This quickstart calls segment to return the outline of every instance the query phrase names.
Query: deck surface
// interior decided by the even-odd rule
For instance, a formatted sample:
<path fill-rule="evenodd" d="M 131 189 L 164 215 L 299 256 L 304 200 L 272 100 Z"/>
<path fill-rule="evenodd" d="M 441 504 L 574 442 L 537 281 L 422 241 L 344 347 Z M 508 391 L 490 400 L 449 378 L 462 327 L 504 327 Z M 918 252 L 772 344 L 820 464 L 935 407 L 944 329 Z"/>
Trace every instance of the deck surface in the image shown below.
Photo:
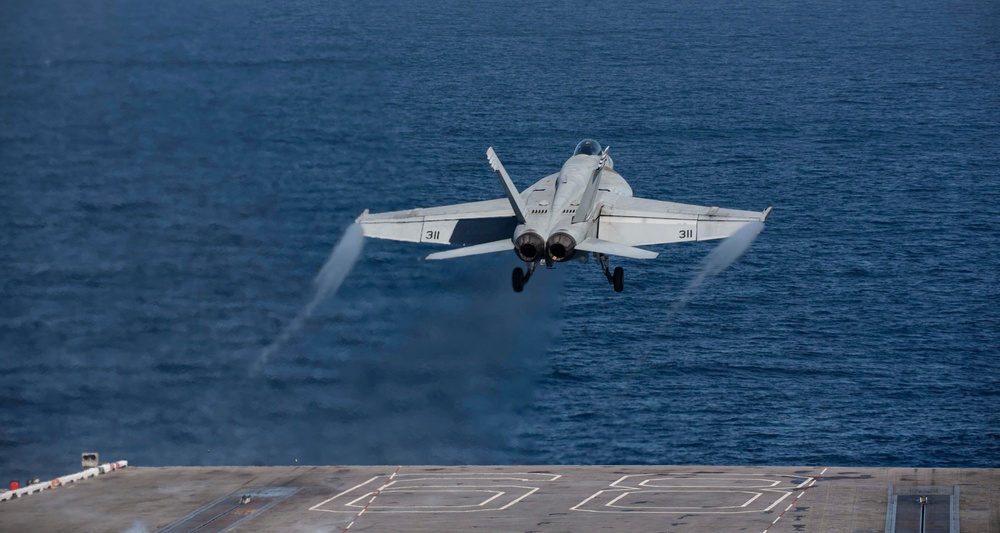
<path fill-rule="evenodd" d="M 908 494 L 907 487 L 960 487 L 960 529 L 962 533 L 1000 532 L 1000 469 L 945 469 L 688 466 L 357 466 L 129 468 L 0 503 L 0 531 L 101 532 L 178 531 L 345 531 L 497 531 L 795 532 L 827 532 L 864 533 L 885 531 L 890 484 L 896 494 Z"/>

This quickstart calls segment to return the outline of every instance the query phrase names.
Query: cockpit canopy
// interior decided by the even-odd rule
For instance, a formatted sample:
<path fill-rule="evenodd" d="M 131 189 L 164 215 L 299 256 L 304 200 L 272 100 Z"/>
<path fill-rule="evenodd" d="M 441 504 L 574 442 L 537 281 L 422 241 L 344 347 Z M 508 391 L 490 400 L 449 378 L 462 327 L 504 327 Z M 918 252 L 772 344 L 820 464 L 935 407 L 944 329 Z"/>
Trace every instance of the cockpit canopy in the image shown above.
<path fill-rule="evenodd" d="M 597 141 L 590 139 L 585 139 L 578 144 L 574 152 L 574 155 L 589 155 L 593 156 L 600 155 L 602 148 Z"/>

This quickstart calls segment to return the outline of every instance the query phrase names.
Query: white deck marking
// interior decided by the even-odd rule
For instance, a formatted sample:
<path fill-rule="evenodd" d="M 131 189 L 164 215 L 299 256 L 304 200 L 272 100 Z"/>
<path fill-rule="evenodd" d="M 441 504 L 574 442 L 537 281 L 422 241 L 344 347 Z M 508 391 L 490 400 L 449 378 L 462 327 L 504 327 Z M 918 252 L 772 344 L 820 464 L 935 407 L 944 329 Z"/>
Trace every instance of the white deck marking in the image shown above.
<path fill-rule="evenodd" d="M 500 510 L 504 510 L 510 507 L 519 502 L 528 496 L 541 489 L 539 488 L 533 488 L 532 490 L 520 497 L 516 499 L 507 505 L 500 508 Z"/>
<path fill-rule="evenodd" d="M 401 468 L 399 465 L 390 477 L 386 484 L 379 488 L 365 506 L 361 509 L 350 523 L 344 528 L 343 533 L 350 529 L 365 512 L 371 504 L 384 489 L 393 483 L 393 480 Z"/>
<path fill-rule="evenodd" d="M 414 473 L 397 474 L 399 478 L 409 478 L 405 481 L 412 481 L 428 479 L 464 479 L 473 480 L 477 478 L 467 476 L 479 476 L 487 478 L 490 480 L 512 480 L 528 482 L 532 482 L 543 481 L 548 482 L 555 481 L 563 477 L 561 474 L 554 474 L 538 472 L 420 472 Z"/>
<path fill-rule="evenodd" d="M 614 482 L 609 486 L 613 487 L 617 487 L 619 483 L 623 481 L 629 477 L 632 477 L 629 475 L 623 475 L 623 476 Z"/>
<path fill-rule="evenodd" d="M 605 507 L 613 507 L 615 503 L 616 503 L 621 499 L 634 493 L 632 492 L 623 492 L 623 493 L 609 502 L 605 504 Z"/>
<path fill-rule="evenodd" d="M 718 493 L 727 494 L 754 494 L 749 500 L 740 506 L 721 506 L 705 507 L 683 506 L 646 506 L 645 509 L 675 509 L 679 512 L 701 512 L 700 509 L 729 509 L 744 508 L 763 495 L 763 492 L 731 491 L 689 491 L 685 492 L 677 491 L 656 491 L 641 490 L 637 491 L 626 491 L 605 504 L 605 507 L 618 507 L 632 511 L 636 510 L 626 505 L 615 505 L 624 497 L 637 494 L 660 494 L 665 493 L 688 494 L 714 494 Z M 650 511 L 640 511 L 643 512 L 652 512 Z"/>
<path fill-rule="evenodd" d="M 756 493 L 756 495 L 740 507 L 744 508 L 748 506 L 748 505 L 752 503 L 761 496 L 764 494 L 762 493 Z"/>
<path fill-rule="evenodd" d="M 680 485 L 669 484 L 663 485 L 651 484 L 662 480 L 679 479 L 689 479 L 693 476 L 687 475 L 682 476 L 659 476 L 641 481 L 637 486 L 652 488 L 672 489 L 681 488 L 726 489 L 736 489 L 772 488 L 781 484 L 780 480 L 763 479 L 742 477 L 731 481 L 761 482 L 765 484 L 759 486 L 755 484 L 740 485 L 742 484 L 724 485 L 702 484 Z M 716 474 L 697 476 L 699 477 L 711 480 L 725 480 L 726 478 Z"/>
<path fill-rule="evenodd" d="M 369 496 L 375 494 L 374 492 L 367 492 L 361 496 L 345 504 L 347 506 L 357 507 L 358 506 L 360 501 Z"/>
<path fill-rule="evenodd" d="M 450 490 L 424 490 L 420 486 L 421 490 L 415 491 L 411 491 L 422 494 L 430 492 L 467 494 L 473 492 L 480 492 L 493 494 L 485 500 L 477 504 L 455 505 L 442 506 L 440 505 L 407 505 L 403 509 L 432 509 L 439 510 L 443 508 L 449 509 L 467 507 L 481 507 L 498 498 L 506 494 L 505 491 L 482 489 Z M 418 512 L 405 510 L 397 511 L 392 511 L 396 506 L 388 505 L 390 506 L 382 506 L 376 510 L 371 510 L 371 512 Z M 444 510 L 443 512 L 455 512 L 457 511 Z M 411 492 L 403 490 L 401 492 Z M 386 491 L 390 493 L 394 491 Z"/>
<path fill-rule="evenodd" d="M 598 491 L 569 509 L 573 511 L 604 513 L 646 513 L 663 514 L 686 513 L 709 514 L 748 514 L 769 512 L 795 493 L 786 487 L 781 487 L 782 482 L 796 482 L 795 488 L 802 488 L 815 478 L 789 474 L 765 473 L 671 473 L 628 474 L 617 479 L 606 488 Z M 730 499 L 737 494 L 748 494 L 750 499 L 739 505 L 724 505 L 720 498 Z M 657 498 L 669 503 L 674 497 L 684 497 L 683 502 L 691 504 L 673 506 L 655 505 Z M 643 502 L 630 503 L 624 498 L 643 494 Z M 696 504 L 699 497 L 703 500 L 703 505 Z"/>
<path fill-rule="evenodd" d="M 542 488 L 536 484 L 555 481 L 563 475 L 538 472 L 426 472 L 400 473 L 396 471 L 390 477 L 390 481 L 375 491 L 365 490 L 377 477 L 355 486 L 310 508 L 310 510 L 337 513 L 352 513 L 363 504 L 366 511 L 381 513 L 460 513 L 507 510 Z M 415 504 L 424 496 L 430 493 L 441 493 L 440 505 L 411 505 L 406 503 L 410 498 L 416 498 Z M 395 495 L 387 505 L 379 504 L 374 500 L 382 495 Z M 486 493 L 481 501 L 466 505 L 474 493 Z"/>
<path fill-rule="evenodd" d="M 582 502 L 571 508 L 570 510 L 582 510 L 578 508 L 586 504 L 595 498 L 599 496 L 605 492 L 604 490 L 601 490 L 586 499 Z"/>
<path fill-rule="evenodd" d="M 771 510 L 776 506 L 783 500 L 793 493 L 790 492 L 786 492 L 771 505 L 764 510 L 765 512 Z"/>
<path fill-rule="evenodd" d="M 499 491 L 492 491 L 496 494 L 483 502 L 479 504 L 476 505 L 480 506 L 483 506 L 489 503 L 495 499 L 505 494 L 505 492 Z"/>
<path fill-rule="evenodd" d="M 348 489 L 332 497 L 309 508 L 309 510 L 321 510 L 317 508 L 329 502 L 363 486 L 368 484 L 377 479 L 380 476 L 375 476 L 362 483 Z"/>
<path fill-rule="evenodd" d="M 783 515 L 787 513 L 801 497 L 803 497 L 806 491 L 804 490 L 798 494 L 784 511 L 766 528 L 762 531 L 765 533 L 779 521 Z M 828 469 L 828 467 L 823 469 L 817 477 L 812 479 L 807 488 L 811 488 L 817 481 Z M 801 488 L 801 484 L 796 488 Z"/>

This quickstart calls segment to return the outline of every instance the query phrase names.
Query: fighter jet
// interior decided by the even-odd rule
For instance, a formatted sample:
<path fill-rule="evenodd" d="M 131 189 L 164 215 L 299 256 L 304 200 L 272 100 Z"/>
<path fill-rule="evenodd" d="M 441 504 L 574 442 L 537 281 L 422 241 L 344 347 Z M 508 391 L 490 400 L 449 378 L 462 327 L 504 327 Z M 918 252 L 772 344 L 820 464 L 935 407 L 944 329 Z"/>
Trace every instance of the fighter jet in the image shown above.
<path fill-rule="evenodd" d="M 624 284 L 623 267 L 609 268 L 609 255 L 648 260 L 659 254 L 637 246 L 726 238 L 747 224 L 766 220 L 772 208 L 759 212 L 692 205 L 633 197 L 633 190 L 615 169 L 607 150 L 594 140 L 586 139 L 578 144 L 559 172 L 545 177 L 523 191 L 518 191 L 492 148 L 487 149 L 487 159 L 498 176 L 506 194 L 505 198 L 444 206 L 372 214 L 367 208 L 356 220 L 367 237 L 403 241 L 462 246 L 430 254 L 426 259 L 439 260 L 483 254 L 512 251 L 526 263 L 527 271 L 519 267 L 512 271 L 513 290 L 520 293 L 539 265 L 551 268 L 557 263 L 578 259 L 585 263 L 592 254 L 616 292 L 622 292 Z"/>

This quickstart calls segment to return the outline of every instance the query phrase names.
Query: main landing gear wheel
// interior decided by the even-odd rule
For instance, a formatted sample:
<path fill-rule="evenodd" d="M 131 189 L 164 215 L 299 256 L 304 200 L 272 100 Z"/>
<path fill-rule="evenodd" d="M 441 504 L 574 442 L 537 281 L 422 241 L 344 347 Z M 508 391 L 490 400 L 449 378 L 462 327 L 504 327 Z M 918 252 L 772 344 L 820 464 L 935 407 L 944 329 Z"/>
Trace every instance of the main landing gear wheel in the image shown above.
<path fill-rule="evenodd" d="M 524 272 L 521 267 L 518 267 L 513 270 L 512 275 L 512 280 L 513 290 L 518 293 L 523 291 L 525 281 Z"/>
<path fill-rule="evenodd" d="M 613 280 L 613 287 L 616 292 L 623 292 L 624 275 L 622 267 L 617 267 L 614 269 Z"/>
<path fill-rule="evenodd" d="M 622 267 L 616 267 L 612 275 L 609 265 L 609 261 L 606 255 L 595 253 L 603 272 L 609 281 L 613 286 L 616 292 L 623 292 L 624 275 Z"/>

